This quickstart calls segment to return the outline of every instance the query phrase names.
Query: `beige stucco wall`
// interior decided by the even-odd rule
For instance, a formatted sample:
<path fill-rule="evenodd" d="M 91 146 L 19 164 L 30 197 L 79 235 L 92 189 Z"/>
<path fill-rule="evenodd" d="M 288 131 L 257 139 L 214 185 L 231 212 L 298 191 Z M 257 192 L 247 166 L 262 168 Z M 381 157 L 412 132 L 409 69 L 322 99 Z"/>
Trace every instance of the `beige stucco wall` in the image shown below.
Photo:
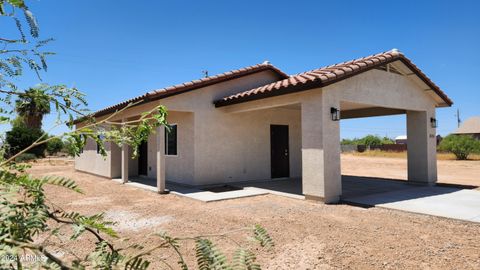
<path fill-rule="evenodd" d="M 196 153 L 195 166 L 195 184 L 206 184 L 219 182 L 258 180 L 270 179 L 271 175 L 270 148 L 270 124 L 289 125 L 290 177 L 301 177 L 301 166 L 300 147 L 301 143 L 300 110 L 274 108 L 255 112 L 248 112 L 236 114 L 229 114 L 217 110 L 203 111 L 199 118 L 208 119 L 209 125 L 196 125 L 196 142 L 195 149 Z"/>
<path fill-rule="evenodd" d="M 189 184 L 193 182 L 194 176 L 194 160 L 195 156 L 194 147 L 194 138 L 195 133 L 194 128 L 194 120 L 193 113 L 170 111 L 167 119 L 170 124 L 177 124 L 177 155 L 172 156 L 168 155 L 165 157 L 166 173 L 166 180 L 181 183 Z M 148 176 L 152 178 L 156 178 L 156 163 L 157 155 L 156 134 L 152 134 L 149 138 L 148 143 Z"/>
<path fill-rule="evenodd" d="M 104 157 L 97 152 L 97 146 L 95 141 L 91 139 L 87 139 L 87 141 L 83 151 L 80 156 L 75 158 L 75 169 L 77 170 L 86 172 L 110 178 L 112 177 L 111 170 L 111 159 L 112 155 L 110 142 L 105 144 L 105 149 L 108 155 Z"/>
<path fill-rule="evenodd" d="M 194 146 L 193 150 L 194 154 L 193 181 L 189 181 L 189 184 L 202 185 L 221 182 L 270 179 L 270 124 L 289 124 L 290 154 L 291 177 L 299 177 L 301 169 L 300 146 L 300 110 L 274 109 L 258 112 L 253 112 L 237 114 L 226 113 L 214 107 L 213 101 L 227 94 L 236 92 L 242 89 L 248 89 L 278 79 L 268 72 L 264 72 L 240 79 L 230 81 L 180 95 L 182 96 L 168 98 L 160 101 L 172 111 L 193 111 L 193 118 Z M 176 157 L 166 157 L 167 173 L 166 180 L 171 182 L 172 176 L 170 165 Z M 179 140 L 179 149 L 184 141 Z M 175 181 L 182 181 L 178 177 Z"/>

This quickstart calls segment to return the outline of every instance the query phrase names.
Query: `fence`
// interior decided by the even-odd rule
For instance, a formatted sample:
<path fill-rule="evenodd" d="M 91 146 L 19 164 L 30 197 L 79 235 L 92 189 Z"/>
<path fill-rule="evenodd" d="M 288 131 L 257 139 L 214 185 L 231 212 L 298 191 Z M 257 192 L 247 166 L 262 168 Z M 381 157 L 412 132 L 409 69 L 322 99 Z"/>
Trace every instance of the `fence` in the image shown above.
<path fill-rule="evenodd" d="M 365 145 L 341 145 L 341 151 L 344 152 L 363 152 L 367 150 L 378 150 L 382 151 L 399 152 L 407 151 L 407 145 L 405 144 L 382 144 L 384 145 L 372 146 L 368 147 Z"/>

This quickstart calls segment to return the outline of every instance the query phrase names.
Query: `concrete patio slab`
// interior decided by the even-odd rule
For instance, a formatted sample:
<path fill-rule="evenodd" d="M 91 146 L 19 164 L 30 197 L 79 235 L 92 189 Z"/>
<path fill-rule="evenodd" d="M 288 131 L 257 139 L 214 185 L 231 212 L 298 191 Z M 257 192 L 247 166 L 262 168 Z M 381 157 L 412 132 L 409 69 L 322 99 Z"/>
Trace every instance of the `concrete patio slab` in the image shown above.
<path fill-rule="evenodd" d="M 343 193 L 341 200 L 348 204 L 359 205 L 371 207 L 380 207 L 410 212 L 456 219 L 480 223 L 480 191 L 451 187 L 432 186 L 431 187 L 412 185 L 405 181 L 343 175 L 342 179 Z M 278 179 L 280 180 L 238 182 L 228 184 L 242 189 L 238 190 L 219 192 L 206 191 L 199 188 L 170 182 L 166 183 L 167 189 L 173 194 L 205 202 L 209 202 L 269 194 L 273 194 L 298 199 L 304 199 L 301 179 Z M 150 190 L 156 192 L 155 179 L 140 177 L 134 177 L 127 185 Z M 121 182 L 120 178 L 115 180 Z"/>
<path fill-rule="evenodd" d="M 231 199 L 242 198 L 261 195 L 267 194 L 269 193 L 263 190 L 249 189 L 240 190 L 221 192 L 217 193 L 209 191 L 187 192 L 183 192 L 173 191 L 170 193 L 198 200 L 205 202 L 209 202 L 225 200 Z"/>
<path fill-rule="evenodd" d="M 199 188 L 184 185 L 170 182 L 166 182 L 166 187 L 170 192 L 172 194 L 197 200 L 205 202 L 210 202 L 217 201 L 240 198 L 248 197 L 267 194 L 270 192 L 267 190 L 251 188 L 246 188 L 239 190 L 220 192 L 216 192 L 206 191 Z M 156 183 L 155 179 L 143 177 L 129 177 L 129 182 L 125 184 L 127 185 L 151 191 L 157 192 Z M 122 183 L 121 179 L 113 179 L 115 182 Z"/>
<path fill-rule="evenodd" d="M 480 191 L 456 188 L 442 187 L 435 186 L 433 187 L 417 187 L 387 192 L 371 194 L 371 195 L 348 197 L 342 199 L 346 202 L 369 206 L 373 206 L 431 215 L 473 222 L 480 222 Z"/>

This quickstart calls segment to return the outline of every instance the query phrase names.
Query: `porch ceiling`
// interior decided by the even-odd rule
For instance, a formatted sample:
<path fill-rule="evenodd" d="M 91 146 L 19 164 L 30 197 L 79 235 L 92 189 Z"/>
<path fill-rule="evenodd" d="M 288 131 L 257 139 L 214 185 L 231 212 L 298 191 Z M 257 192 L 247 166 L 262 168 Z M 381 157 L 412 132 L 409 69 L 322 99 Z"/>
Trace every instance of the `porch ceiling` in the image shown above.
<path fill-rule="evenodd" d="M 341 119 L 345 119 L 362 118 L 366 117 L 385 116 L 392 115 L 405 114 L 406 112 L 405 110 L 392 108 L 381 107 L 364 104 L 341 101 L 340 106 L 340 115 Z"/>

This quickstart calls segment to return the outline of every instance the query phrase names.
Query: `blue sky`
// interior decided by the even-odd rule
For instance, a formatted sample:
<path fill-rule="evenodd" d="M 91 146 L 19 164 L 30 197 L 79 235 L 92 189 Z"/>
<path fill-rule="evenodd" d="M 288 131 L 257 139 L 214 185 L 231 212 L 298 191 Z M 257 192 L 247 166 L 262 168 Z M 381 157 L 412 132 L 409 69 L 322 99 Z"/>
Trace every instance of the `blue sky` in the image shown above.
<path fill-rule="evenodd" d="M 214 74 L 259 63 L 268 60 L 287 73 L 291 74 L 396 48 L 400 49 L 454 100 L 454 107 L 437 110 L 438 132 L 444 136 L 456 128 L 455 110 L 460 107 L 462 119 L 480 114 L 480 67 L 480 30 L 479 1 L 260 1 L 51 1 L 30 1 L 30 8 L 39 20 L 42 37 L 52 37 L 57 40 L 47 48 L 58 53 L 49 60 L 49 70 L 43 79 L 49 83 L 62 83 L 77 87 L 87 94 L 90 109 L 96 110 L 154 89 L 199 78 L 205 69 Z M 405 133 L 405 116 L 393 116 L 342 121 L 342 137 L 358 137 L 369 133 L 394 137 Z M 36 84 L 35 80 L 25 78 L 21 85 Z M 44 125 L 49 126 L 54 122 L 49 116 Z M 60 127 L 54 133 L 66 130 Z"/>

